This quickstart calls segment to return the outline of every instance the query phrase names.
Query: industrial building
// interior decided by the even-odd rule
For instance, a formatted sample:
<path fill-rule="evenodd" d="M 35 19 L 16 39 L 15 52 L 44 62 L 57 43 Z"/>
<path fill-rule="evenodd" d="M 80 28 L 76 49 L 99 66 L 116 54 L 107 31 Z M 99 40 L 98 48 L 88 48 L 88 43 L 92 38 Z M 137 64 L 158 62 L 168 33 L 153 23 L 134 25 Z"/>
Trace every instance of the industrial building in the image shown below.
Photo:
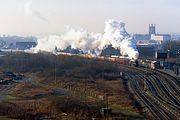
<path fill-rule="evenodd" d="M 0 35 L 0 48 L 3 49 L 17 49 L 21 50 L 28 49 L 32 47 L 35 47 L 37 45 L 36 41 L 37 43 L 37 38 L 35 37 L 29 37 L 13 36 L 7 36 L 3 35 L 2 38 Z"/>
<path fill-rule="evenodd" d="M 16 42 L 16 49 L 22 50 L 29 49 L 36 46 L 38 44 L 35 42 Z"/>
<path fill-rule="evenodd" d="M 140 45 L 138 45 L 137 48 L 139 53 L 139 57 L 142 58 L 146 58 L 144 57 L 148 58 L 146 57 L 151 57 L 151 58 L 155 56 L 155 51 L 156 51 L 154 46 Z"/>

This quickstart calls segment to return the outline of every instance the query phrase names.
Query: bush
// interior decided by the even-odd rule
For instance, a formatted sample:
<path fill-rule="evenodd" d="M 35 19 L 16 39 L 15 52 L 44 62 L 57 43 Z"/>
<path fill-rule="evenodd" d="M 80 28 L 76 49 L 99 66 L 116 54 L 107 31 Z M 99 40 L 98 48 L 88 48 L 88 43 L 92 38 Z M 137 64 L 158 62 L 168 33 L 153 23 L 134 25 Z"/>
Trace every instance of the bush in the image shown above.
<path fill-rule="evenodd" d="M 96 103 L 91 103 L 87 101 L 85 101 L 79 98 L 70 96 L 66 97 L 68 96 L 64 96 L 60 97 L 57 97 L 52 100 L 52 105 L 55 106 L 56 106 L 57 111 L 70 114 L 75 113 L 79 114 L 83 112 L 87 115 L 84 116 L 94 117 L 98 117 L 102 116 L 100 114 L 100 109 L 105 106 L 103 102 L 101 101 L 96 101 Z"/>
<path fill-rule="evenodd" d="M 64 75 L 75 76 L 81 78 L 81 77 L 86 78 L 95 78 L 104 72 L 108 71 L 106 70 L 113 72 L 117 72 L 118 70 L 114 63 L 112 63 L 105 61 L 97 61 L 93 59 L 88 59 L 76 56 L 66 56 L 62 55 L 56 56 L 52 54 L 45 54 L 41 53 L 37 54 L 32 54 L 23 53 L 19 54 L 9 55 L 0 58 L 0 66 L 4 69 L 13 71 L 18 72 L 27 73 L 25 72 L 30 72 L 34 73 L 39 72 L 46 77 L 51 77 L 55 75 L 55 67 L 56 69 L 56 73 L 57 77 L 60 76 L 66 76 Z"/>

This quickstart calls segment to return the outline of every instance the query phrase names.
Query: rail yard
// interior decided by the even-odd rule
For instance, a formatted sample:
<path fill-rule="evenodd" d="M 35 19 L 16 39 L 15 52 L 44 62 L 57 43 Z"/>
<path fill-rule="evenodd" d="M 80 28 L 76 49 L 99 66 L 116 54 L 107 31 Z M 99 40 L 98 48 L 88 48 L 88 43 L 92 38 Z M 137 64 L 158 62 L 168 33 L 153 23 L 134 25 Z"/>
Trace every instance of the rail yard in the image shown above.
<path fill-rule="evenodd" d="M 119 65 L 120 69 L 125 72 L 123 73 L 125 74 L 129 91 L 133 93 L 134 97 L 141 105 L 146 113 L 153 119 L 165 120 L 166 119 L 179 119 L 180 117 L 180 92 L 179 88 L 180 82 L 179 78 L 174 77 L 166 73 L 156 70 L 157 71 L 151 70 L 146 70 L 141 68 L 131 67 L 130 67 L 126 65 Z"/>
<path fill-rule="evenodd" d="M 90 103 L 94 105 L 94 103 L 100 100 L 100 103 L 106 102 L 105 96 L 109 94 L 109 109 L 112 109 L 112 114 L 110 114 L 110 119 L 126 119 L 130 118 L 139 119 L 176 120 L 180 119 L 180 80 L 178 76 L 169 74 L 163 70 L 158 68 L 159 66 L 154 61 L 142 61 L 141 59 L 135 60 L 130 60 L 126 58 L 108 57 L 102 56 L 94 57 L 90 55 L 58 54 L 60 55 L 44 54 L 29 54 L 17 53 L 9 56 L 5 56 L 0 59 L 3 64 L 1 64 L 1 69 L 8 72 L 1 72 L 2 79 L 1 77 L 0 88 L 1 92 L 0 97 L 0 102 L 7 100 L 9 106 L 9 102 L 18 105 L 22 105 L 18 102 L 20 99 L 23 104 L 23 109 L 25 104 L 28 111 L 29 109 L 26 103 L 28 99 L 29 105 L 33 104 L 29 100 L 39 101 L 40 103 L 47 102 L 48 104 L 53 103 L 52 99 L 63 100 L 58 97 L 66 96 L 65 98 L 79 99 L 83 103 L 89 104 Z M 42 106 L 41 110 L 47 112 L 46 116 L 48 116 L 61 119 L 61 112 L 57 111 L 58 117 L 57 117 L 55 113 L 48 114 L 50 112 Z M 135 115 L 126 115 L 122 113 L 128 110 L 125 108 L 129 108 L 129 111 Z M 94 112 L 94 114 L 101 110 L 98 106 Z M 95 118 L 99 119 L 103 118 L 99 113 Z M 9 113 L 4 114 L 5 109 L 1 115 L 9 116 Z M 37 114 L 31 114 L 36 117 L 39 112 L 34 109 Z M 23 74 L 27 74 L 27 79 L 21 79 L 25 76 Z M 13 108 L 11 114 L 17 114 Z M 67 93 L 60 94 L 61 89 Z M 67 117 L 70 118 L 71 113 L 67 113 Z M 51 61 L 47 60 L 51 57 Z M 75 105 L 78 101 L 74 101 Z M 69 105 L 68 101 L 65 105 Z M 23 112 L 23 116 L 27 114 Z M 64 106 L 64 101 L 61 105 Z M 81 105 L 77 104 L 78 108 Z M 19 118 L 17 117 L 10 117 L 11 118 Z M 122 106 L 119 108 L 116 106 Z M 78 117 L 82 119 L 82 116 Z M 92 119 L 92 116 L 88 117 Z M 38 62 L 33 62 L 35 60 Z M 12 71 L 7 71 L 8 69 Z M 85 107 L 82 111 L 84 111 Z"/>

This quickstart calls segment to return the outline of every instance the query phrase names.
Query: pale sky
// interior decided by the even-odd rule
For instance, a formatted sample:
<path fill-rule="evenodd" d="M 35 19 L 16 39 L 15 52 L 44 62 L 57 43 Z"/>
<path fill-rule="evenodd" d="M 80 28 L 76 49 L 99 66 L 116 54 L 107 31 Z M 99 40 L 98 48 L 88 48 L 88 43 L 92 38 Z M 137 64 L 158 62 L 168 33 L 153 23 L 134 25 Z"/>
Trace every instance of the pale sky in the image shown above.
<path fill-rule="evenodd" d="M 91 32 L 103 32 L 104 26 L 104 22 L 110 19 L 123 20 L 126 24 L 126 28 L 129 33 L 148 33 L 148 24 L 151 23 L 156 24 L 158 33 L 180 33 L 180 0 L 0 0 L 0 34 L 28 34 L 28 35 L 49 33 L 47 34 L 55 33 L 59 34 L 65 31 L 68 25 L 77 28 L 83 28 Z"/>

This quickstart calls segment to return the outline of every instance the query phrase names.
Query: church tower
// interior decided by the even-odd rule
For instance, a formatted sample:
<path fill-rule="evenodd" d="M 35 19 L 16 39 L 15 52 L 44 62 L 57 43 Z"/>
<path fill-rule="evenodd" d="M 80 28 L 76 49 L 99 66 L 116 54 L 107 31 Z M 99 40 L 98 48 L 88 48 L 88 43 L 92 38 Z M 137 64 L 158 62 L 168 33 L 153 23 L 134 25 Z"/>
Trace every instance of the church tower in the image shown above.
<path fill-rule="evenodd" d="M 156 28 L 155 24 L 149 24 L 149 34 L 151 35 L 152 34 L 156 34 Z"/>

